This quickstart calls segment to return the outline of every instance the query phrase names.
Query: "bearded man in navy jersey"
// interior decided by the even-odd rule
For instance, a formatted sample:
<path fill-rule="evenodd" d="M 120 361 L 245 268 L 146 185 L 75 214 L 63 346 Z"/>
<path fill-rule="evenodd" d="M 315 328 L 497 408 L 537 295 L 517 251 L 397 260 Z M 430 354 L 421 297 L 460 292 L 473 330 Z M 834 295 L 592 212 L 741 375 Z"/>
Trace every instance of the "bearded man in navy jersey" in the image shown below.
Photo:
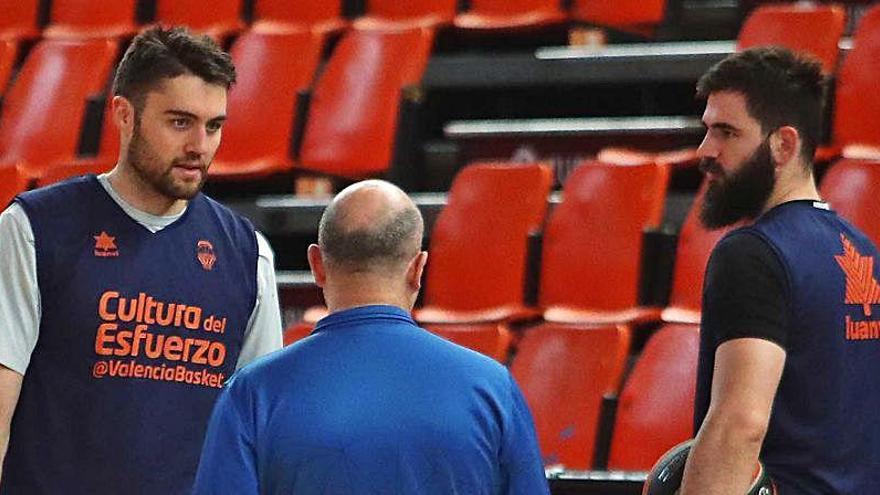
<path fill-rule="evenodd" d="M 698 94 L 707 100 L 703 121 L 708 129 L 698 152 L 709 183 L 701 215 L 707 227 L 718 227 L 745 220 L 751 223 L 728 234 L 718 242 L 708 262 L 703 297 L 701 339 L 695 410 L 696 439 L 685 469 L 681 494 L 745 494 L 760 458 L 781 495 L 857 494 L 880 493 L 880 430 L 873 419 L 880 408 L 880 337 L 857 329 L 877 324 L 877 297 L 868 297 L 880 278 L 877 249 L 865 235 L 831 210 L 817 192 L 813 170 L 813 157 L 820 134 L 825 81 L 819 63 L 778 48 L 756 48 L 729 56 L 706 73 L 698 83 Z"/>

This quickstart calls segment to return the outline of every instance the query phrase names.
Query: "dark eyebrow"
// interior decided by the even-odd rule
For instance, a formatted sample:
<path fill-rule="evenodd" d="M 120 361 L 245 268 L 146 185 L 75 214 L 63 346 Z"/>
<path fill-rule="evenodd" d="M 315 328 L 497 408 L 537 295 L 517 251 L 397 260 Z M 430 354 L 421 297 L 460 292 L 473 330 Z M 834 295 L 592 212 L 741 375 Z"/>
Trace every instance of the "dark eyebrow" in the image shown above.
<path fill-rule="evenodd" d="M 165 110 L 164 114 L 179 117 L 184 117 L 194 119 L 199 118 L 195 114 L 181 110 L 170 109 L 172 110 Z"/>
<path fill-rule="evenodd" d="M 709 126 L 703 123 L 704 127 L 732 132 L 739 132 L 739 128 L 727 123 L 721 122 L 719 123 L 715 123 Z"/>
<path fill-rule="evenodd" d="M 195 114 L 189 112 L 181 110 L 171 109 L 164 112 L 167 115 L 175 116 L 176 117 L 189 118 L 194 120 L 198 120 L 200 118 Z M 223 123 L 227 118 L 225 114 L 214 117 L 208 121 L 214 123 Z"/>

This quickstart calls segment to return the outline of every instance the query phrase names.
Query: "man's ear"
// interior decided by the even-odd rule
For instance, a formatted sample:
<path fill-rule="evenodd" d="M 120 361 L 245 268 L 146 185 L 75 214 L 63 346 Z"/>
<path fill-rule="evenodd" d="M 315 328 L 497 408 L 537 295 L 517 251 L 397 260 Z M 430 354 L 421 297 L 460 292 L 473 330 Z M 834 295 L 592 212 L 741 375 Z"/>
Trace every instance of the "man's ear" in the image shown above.
<path fill-rule="evenodd" d="M 411 260 L 407 270 L 406 279 L 410 288 L 417 291 L 421 288 L 421 282 L 428 255 L 427 251 L 421 251 Z"/>
<path fill-rule="evenodd" d="M 772 158 L 775 164 L 780 165 L 786 164 L 797 159 L 801 149 L 802 141 L 799 133 L 793 126 L 782 126 L 772 133 L 769 140 L 770 150 Z"/>
<path fill-rule="evenodd" d="M 323 257 L 319 246 L 315 244 L 311 244 L 308 246 L 307 255 L 308 261 L 317 286 L 323 288 L 326 281 L 326 274 Z"/>
<path fill-rule="evenodd" d="M 136 116 L 133 104 L 126 98 L 122 96 L 114 96 L 111 101 L 111 109 L 114 122 L 122 134 L 130 137 L 133 132 Z"/>

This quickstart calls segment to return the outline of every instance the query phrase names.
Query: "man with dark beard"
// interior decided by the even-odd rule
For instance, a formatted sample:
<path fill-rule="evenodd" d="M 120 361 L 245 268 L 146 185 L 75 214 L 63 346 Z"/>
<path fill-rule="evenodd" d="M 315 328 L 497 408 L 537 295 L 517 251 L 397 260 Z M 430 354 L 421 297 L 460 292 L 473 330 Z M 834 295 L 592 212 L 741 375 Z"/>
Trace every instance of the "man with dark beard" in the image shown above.
<path fill-rule="evenodd" d="M 0 493 L 65 494 L 182 494 L 190 491 L 209 414 L 226 378 L 246 363 L 281 346 L 281 327 L 271 249 L 250 223 L 199 192 L 221 138 L 228 91 L 236 77 L 230 57 L 206 37 L 195 37 L 182 29 L 151 28 L 135 38 L 122 59 L 115 76 L 111 115 L 120 131 L 121 152 L 115 168 L 106 175 L 82 177 L 19 195 L 0 217 L 0 425 Z"/>
<path fill-rule="evenodd" d="M 685 469 L 681 494 L 745 494 L 760 457 L 780 494 L 880 494 L 880 430 L 873 419 L 880 408 L 880 348 L 877 315 L 870 306 L 880 303 L 876 248 L 863 234 L 835 214 L 819 196 L 814 180 L 812 159 L 820 133 L 824 83 L 819 64 L 775 48 L 757 48 L 732 55 L 708 71 L 697 84 L 698 95 L 707 100 L 703 121 L 708 129 L 699 150 L 709 185 L 700 218 L 710 229 L 745 221 L 749 224 L 726 235 L 714 249 L 706 270 L 695 410 L 696 439 Z"/>

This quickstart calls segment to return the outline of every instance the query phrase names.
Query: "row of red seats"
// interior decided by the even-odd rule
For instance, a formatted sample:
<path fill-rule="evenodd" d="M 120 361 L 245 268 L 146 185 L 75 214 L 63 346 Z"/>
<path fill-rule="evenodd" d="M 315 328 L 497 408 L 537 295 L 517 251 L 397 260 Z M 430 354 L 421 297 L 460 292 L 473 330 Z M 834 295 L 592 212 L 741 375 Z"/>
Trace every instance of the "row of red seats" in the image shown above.
<path fill-rule="evenodd" d="M 350 29 L 343 37 L 323 71 L 314 81 L 326 38 L 308 31 L 276 32 L 246 31 L 232 46 L 232 55 L 239 67 L 240 79 L 230 96 L 229 117 L 222 146 L 211 172 L 214 178 L 248 179 L 298 169 L 355 179 L 388 172 L 393 166 L 401 98 L 405 87 L 418 85 L 430 54 L 434 32 L 425 28 L 401 28 Z M 117 147 L 115 131 L 107 117 L 95 159 L 76 161 L 87 97 L 105 92 L 107 75 L 118 55 L 118 42 L 111 40 L 64 41 L 44 40 L 31 52 L 5 99 L 6 110 L 0 123 L 0 166 L 15 163 L 25 174 L 43 184 L 77 173 L 105 170 L 113 164 Z M 838 73 L 833 132 L 836 150 L 848 145 L 846 154 L 852 156 L 856 145 L 880 146 L 880 135 L 862 110 L 880 109 L 880 99 L 870 87 L 880 65 L 880 6 L 867 13 L 857 31 L 853 46 Z M 822 55 L 827 68 L 836 66 L 837 46 L 844 20 L 841 8 L 834 6 L 797 6 L 768 6 L 757 9 L 743 28 L 741 48 L 763 43 L 781 43 Z M 676 164 L 695 164 L 693 150 L 655 155 L 611 149 L 599 153 L 601 160 L 615 163 L 650 160 Z M 15 46 L 0 42 L 0 89 L 10 72 Z M 46 115 L 69 115 L 61 125 Z M 272 108 L 272 119 L 266 119 L 266 108 Z M 311 101 L 307 111 L 299 103 Z M 313 98 L 302 97 L 310 89 Z M 358 79 L 346 76 L 357 72 Z"/>
<path fill-rule="evenodd" d="M 343 16 L 343 0 L 253 0 L 253 29 L 272 32 L 279 30 L 306 29 L 324 33 L 342 30 L 351 24 L 362 27 L 391 23 L 405 24 L 411 27 L 431 27 L 449 25 L 468 30 L 510 30 L 557 25 L 572 20 L 601 25 L 639 28 L 659 24 L 664 18 L 666 0 L 619 0 L 612 2 L 601 0 L 573 0 L 570 9 L 564 9 L 560 0 L 471 0 L 467 11 L 459 13 L 458 0 L 368 0 L 363 15 L 351 22 Z M 138 0 L 115 0 L 108 2 L 93 0 L 51 0 L 48 25 L 41 30 L 38 24 L 40 0 L 0 0 L 0 38 L 31 38 L 36 36 L 72 38 L 130 36 L 140 29 L 137 20 Z M 150 0 L 155 6 L 155 21 L 169 24 L 184 24 L 218 38 L 237 33 L 245 27 L 242 17 L 245 0 L 213 0 L 208 8 L 203 0 Z"/>
<path fill-rule="evenodd" d="M 425 306 L 413 314 L 428 330 L 506 363 L 512 348 L 516 348 L 511 368 L 532 408 L 546 462 L 576 468 L 593 467 L 603 396 L 619 396 L 607 466 L 618 469 L 647 469 L 667 449 L 690 436 L 702 278 L 710 251 L 724 231 L 707 231 L 698 223 L 699 195 L 680 230 L 668 308 L 639 308 L 637 298 L 643 229 L 658 225 L 665 192 L 667 167 L 652 164 L 624 167 L 586 162 L 566 180 L 562 200 L 548 216 L 545 227 L 538 308 L 530 308 L 523 300 L 528 235 L 543 228 L 550 174 L 542 165 L 476 164 L 465 169 L 456 177 L 446 206 L 430 235 L 431 262 L 426 275 Z M 842 160 L 831 167 L 821 182 L 821 194 L 840 213 L 880 242 L 880 194 L 880 162 Z M 633 323 L 660 320 L 660 327 L 648 342 L 624 386 L 620 386 L 630 352 Z M 512 329 L 511 322 L 535 314 L 544 318 L 522 334 Z M 313 327 L 309 323 L 293 325 L 285 335 L 286 344 L 306 336 Z"/>
<path fill-rule="evenodd" d="M 324 38 L 308 31 L 277 33 L 245 32 L 232 46 L 231 53 L 240 77 L 230 94 L 223 142 L 210 172 L 213 178 L 254 178 L 295 168 L 354 178 L 382 174 L 391 167 L 401 94 L 405 87 L 418 84 L 426 65 L 434 39 L 431 29 L 388 29 L 353 29 L 345 33 L 317 81 L 312 85 L 324 45 Z M 109 114 L 109 99 L 100 100 L 96 111 L 101 114 L 100 102 L 104 102 L 104 122 L 93 157 L 81 159 L 83 135 L 97 129 L 85 127 L 87 98 L 106 95 L 111 71 L 120 54 L 120 42 L 113 39 L 42 40 L 31 51 L 5 97 L 0 122 L 0 168 L 14 166 L 40 186 L 76 174 L 105 171 L 114 165 L 118 151 L 118 136 Z M 298 104 L 312 87 L 304 128 L 295 129 Z M 302 134 L 301 147 L 293 150 L 292 137 L 297 132 Z"/>
<path fill-rule="evenodd" d="M 423 324 L 514 322 L 540 317 L 556 323 L 625 323 L 660 318 L 659 309 L 638 307 L 638 296 L 643 230 L 660 226 L 668 181 L 668 167 L 649 164 L 627 167 L 611 166 L 596 162 L 586 162 L 574 170 L 566 180 L 561 201 L 547 217 L 547 200 L 553 179 L 547 165 L 477 164 L 464 168 L 453 181 L 446 206 L 434 225 L 430 237 L 431 256 L 425 280 L 423 306 L 415 312 L 416 319 Z M 525 296 L 528 276 L 529 236 L 542 232 L 536 307 L 526 303 Z M 603 284 L 602 291 L 595 290 L 594 283 Z"/>
<path fill-rule="evenodd" d="M 423 305 L 414 315 L 423 324 L 465 324 L 521 321 L 540 316 L 545 321 L 559 323 L 596 324 L 617 323 L 629 324 L 647 321 L 698 323 L 703 273 L 711 248 L 725 231 L 706 231 L 698 221 L 699 193 L 679 233 L 668 307 L 641 307 L 638 298 L 645 229 L 656 229 L 660 224 L 668 179 L 668 166 L 649 163 L 625 167 L 588 161 L 575 169 L 565 182 L 561 201 L 545 219 L 551 174 L 545 165 L 475 164 L 460 171 L 450 191 L 447 205 L 437 220 L 430 235 L 431 260 L 426 274 Z M 880 225 L 875 221 L 880 210 L 880 162 L 844 159 L 829 168 L 819 189 L 835 210 L 880 243 Z M 526 301 L 526 286 L 529 279 L 529 236 L 543 230 L 539 266 L 531 267 L 538 275 L 538 295 L 534 307 Z"/>
<path fill-rule="evenodd" d="M 852 38 L 852 44 L 843 61 L 839 63 L 839 45 L 846 21 L 844 9 L 840 5 L 801 2 L 793 4 L 775 4 L 763 5 L 753 10 L 742 26 L 737 42 L 737 50 L 763 45 L 779 45 L 814 56 L 821 62 L 826 73 L 834 76 L 833 99 L 829 102 L 833 111 L 830 121 L 830 144 L 820 147 L 816 155 L 817 161 L 827 161 L 841 156 L 855 158 L 880 157 L 880 130 L 870 117 L 880 111 L 880 98 L 874 88 L 876 79 L 880 73 L 880 4 L 869 8 L 860 19 Z M 604 161 L 622 164 L 650 160 L 669 164 L 678 167 L 688 167 L 696 165 L 696 149 L 688 149 L 663 152 L 642 152 L 625 148 L 613 147 L 602 150 L 598 155 Z"/>

